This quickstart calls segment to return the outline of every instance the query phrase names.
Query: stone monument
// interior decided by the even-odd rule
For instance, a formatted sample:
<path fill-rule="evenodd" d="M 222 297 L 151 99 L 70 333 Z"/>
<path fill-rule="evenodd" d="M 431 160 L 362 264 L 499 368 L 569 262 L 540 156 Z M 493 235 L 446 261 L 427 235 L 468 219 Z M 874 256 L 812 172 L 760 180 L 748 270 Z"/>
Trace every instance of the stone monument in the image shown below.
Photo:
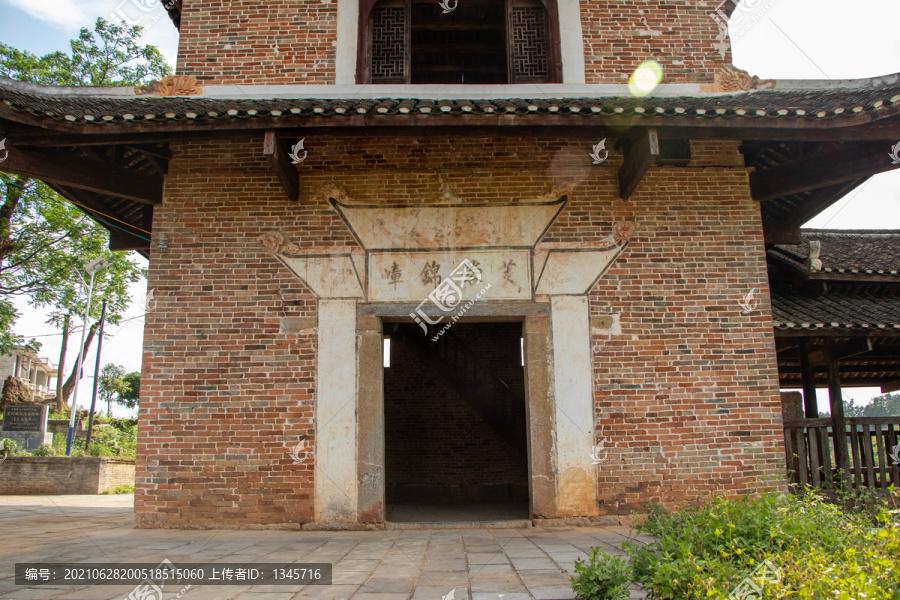
<path fill-rule="evenodd" d="M 11 439 L 17 442 L 20 447 L 32 452 L 43 444 L 52 444 L 54 434 L 47 432 L 47 424 L 49 412 L 49 407 L 29 404 L 7 405 L 3 412 L 2 429 L 0 433 L 0 439 Z"/>

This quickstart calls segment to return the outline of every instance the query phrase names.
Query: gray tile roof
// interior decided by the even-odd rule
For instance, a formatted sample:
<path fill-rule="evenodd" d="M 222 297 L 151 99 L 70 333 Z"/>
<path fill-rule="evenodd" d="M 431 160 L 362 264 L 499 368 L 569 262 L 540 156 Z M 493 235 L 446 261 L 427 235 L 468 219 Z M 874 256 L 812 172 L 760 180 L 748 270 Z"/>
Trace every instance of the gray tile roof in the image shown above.
<path fill-rule="evenodd" d="M 818 329 L 841 330 L 887 330 L 900 333 L 900 297 L 884 297 L 865 294 L 846 295 L 826 294 L 813 299 L 798 295 L 783 295 L 777 291 L 773 291 L 772 296 L 773 319 L 775 328 L 781 330 L 808 330 L 813 331 Z"/>
<path fill-rule="evenodd" d="M 822 263 L 821 272 L 828 273 L 900 275 L 900 231 L 891 230 L 805 230 L 800 233 L 803 243 L 798 245 L 777 245 L 770 253 L 770 257 L 774 257 L 804 272 L 809 272 L 806 263 L 809 256 L 810 242 L 817 241 L 821 244 L 819 259 Z"/>
<path fill-rule="evenodd" d="M 607 122 L 616 118 L 665 117 L 697 120 L 724 119 L 722 126 L 739 127 L 743 120 L 804 120 L 818 122 L 846 119 L 863 113 L 870 115 L 869 120 L 900 113 L 900 82 L 892 76 L 881 86 L 848 87 L 772 90 L 675 96 L 651 96 L 640 98 L 623 96 L 506 98 L 438 99 L 382 97 L 279 98 L 276 88 L 246 85 L 246 97 L 215 98 L 210 96 L 174 97 L 139 96 L 127 88 L 72 88 L 64 89 L 33 85 L 0 78 L 0 101 L 16 111 L 52 120 L 94 124 L 180 120 L 200 121 L 299 116 L 345 118 L 361 115 L 429 115 L 450 118 L 477 115 L 517 115 L 534 117 L 539 125 L 543 116 L 575 115 L 605 117 Z M 535 86 L 534 91 L 542 91 L 550 86 Z M 254 97 L 258 93 L 265 93 L 271 97 Z M 215 93 L 211 87 L 206 94 Z"/>

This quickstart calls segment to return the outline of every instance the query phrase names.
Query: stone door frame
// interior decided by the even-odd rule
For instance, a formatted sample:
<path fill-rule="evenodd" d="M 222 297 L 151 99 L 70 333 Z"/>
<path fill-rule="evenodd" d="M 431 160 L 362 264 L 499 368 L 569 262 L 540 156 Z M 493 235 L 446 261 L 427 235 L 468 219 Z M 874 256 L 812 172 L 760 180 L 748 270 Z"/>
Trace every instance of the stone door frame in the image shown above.
<path fill-rule="evenodd" d="M 524 341 L 528 478 L 529 488 L 529 518 L 552 518 L 557 516 L 556 503 L 557 482 L 553 466 L 555 462 L 554 407 L 552 388 L 552 358 L 549 302 L 513 303 L 485 303 L 472 309 L 462 322 L 521 322 Z M 378 524 L 385 521 L 386 504 L 383 355 L 383 330 L 385 322 L 412 322 L 407 307 L 390 304 L 360 304 L 358 308 L 357 450 L 358 492 L 358 514 L 360 523 Z"/>

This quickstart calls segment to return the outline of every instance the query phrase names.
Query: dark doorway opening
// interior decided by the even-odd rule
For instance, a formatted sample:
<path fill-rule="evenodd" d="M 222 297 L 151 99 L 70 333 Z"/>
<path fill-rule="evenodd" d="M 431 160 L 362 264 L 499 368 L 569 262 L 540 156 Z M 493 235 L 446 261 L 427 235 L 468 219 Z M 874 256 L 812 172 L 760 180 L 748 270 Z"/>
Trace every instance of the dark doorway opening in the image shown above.
<path fill-rule="evenodd" d="M 414 323 L 386 324 L 385 333 L 390 339 L 389 362 L 384 375 L 385 458 L 387 520 L 392 522 L 491 521 L 528 518 L 528 470 L 525 398 L 525 377 L 522 356 L 522 323 L 456 323 L 435 341 Z"/>
<path fill-rule="evenodd" d="M 504 84 L 508 82 L 507 65 L 506 15 L 505 0 L 481 0 L 476 3 L 459 2 L 452 18 L 443 13 L 440 5 L 434 0 L 411 0 L 411 84 Z"/>

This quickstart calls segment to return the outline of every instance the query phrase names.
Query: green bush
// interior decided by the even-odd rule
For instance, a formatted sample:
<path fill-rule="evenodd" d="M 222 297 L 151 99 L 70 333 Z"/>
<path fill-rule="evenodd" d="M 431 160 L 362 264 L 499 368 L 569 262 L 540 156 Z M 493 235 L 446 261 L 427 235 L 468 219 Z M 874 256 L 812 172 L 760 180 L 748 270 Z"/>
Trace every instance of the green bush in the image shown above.
<path fill-rule="evenodd" d="M 55 448 L 49 444 L 42 444 L 40 447 L 31 452 L 32 456 L 44 457 L 59 456 L 59 452 Z"/>
<path fill-rule="evenodd" d="M 14 456 L 18 455 L 22 453 L 19 448 L 18 444 L 14 439 L 4 438 L 0 443 L 0 458 Z"/>
<path fill-rule="evenodd" d="M 89 452 L 85 454 L 85 437 L 78 437 L 73 441 L 72 456 L 114 457 L 127 458 L 136 458 L 136 443 L 137 425 L 135 420 L 121 419 L 98 426 L 96 420 L 92 429 L 91 445 Z M 54 435 L 54 449 L 61 455 L 65 454 L 66 439 L 67 435 Z"/>
<path fill-rule="evenodd" d="M 656 542 L 643 546 L 628 544 L 635 580 L 646 588 L 654 600 L 726 598 L 767 560 L 777 570 L 761 585 L 764 598 L 900 600 L 900 528 L 890 525 L 888 513 L 882 508 L 874 522 L 868 513 L 842 512 L 840 508 L 811 494 L 804 497 L 782 496 L 770 493 L 753 500 L 716 498 L 709 504 L 672 513 L 657 509 L 651 512 L 641 530 L 656 537 Z"/>
<path fill-rule="evenodd" d="M 575 575 L 572 579 L 572 589 L 583 600 L 621 600 L 627 598 L 628 594 L 627 589 L 631 574 L 627 561 L 618 556 L 604 553 L 600 548 L 594 547 L 587 561 L 575 560 Z"/>
<path fill-rule="evenodd" d="M 110 495 L 129 494 L 133 494 L 135 491 L 135 486 L 132 484 L 124 484 L 112 489 L 102 492 L 102 495 Z"/>

